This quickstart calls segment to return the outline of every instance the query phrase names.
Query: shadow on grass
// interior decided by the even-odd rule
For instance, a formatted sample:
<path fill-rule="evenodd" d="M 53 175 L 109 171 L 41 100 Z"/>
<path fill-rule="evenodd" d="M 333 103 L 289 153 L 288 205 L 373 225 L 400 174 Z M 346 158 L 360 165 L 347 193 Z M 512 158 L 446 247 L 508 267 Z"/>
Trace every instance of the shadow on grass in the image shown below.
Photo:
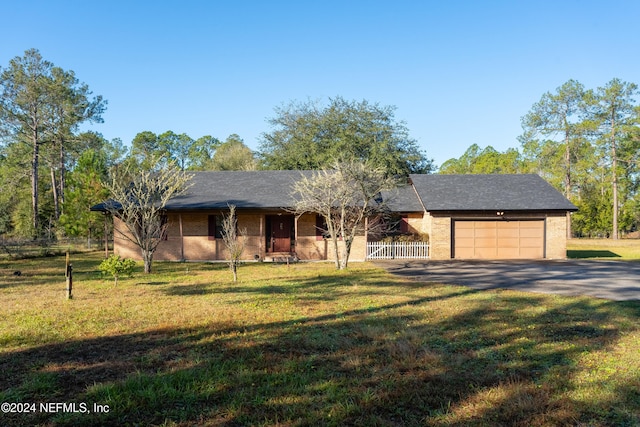
<path fill-rule="evenodd" d="M 621 258 L 620 255 L 608 250 L 567 250 L 567 257 L 571 259 L 578 259 L 601 258 Z"/>
<path fill-rule="evenodd" d="M 0 400 L 11 402 L 84 402 L 109 406 L 106 414 L 50 413 L 4 414 L 3 425 L 47 424 L 64 425 L 157 425 L 170 423 L 220 425 L 496 425 L 633 424 L 640 409 L 640 396 L 632 384 L 619 384 L 610 392 L 614 401 L 602 408 L 595 402 L 568 401 L 561 393 L 571 389 L 576 359 L 587 352 L 608 349 L 640 316 L 640 304 L 574 300 L 539 311 L 531 300 L 505 292 L 474 300 L 465 310 L 456 310 L 458 303 L 484 294 L 467 288 L 447 295 L 419 298 L 401 303 L 267 324 L 216 323 L 188 328 L 176 327 L 140 333 L 94 338 L 37 347 L 0 355 Z M 445 316 L 434 316 L 435 312 L 446 309 L 452 312 Z"/>
<path fill-rule="evenodd" d="M 364 284 L 362 293 L 371 293 L 371 286 L 385 294 L 385 288 L 393 288 L 397 285 L 385 272 L 370 269 L 362 270 L 333 271 L 327 274 L 326 269 L 322 274 L 297 276 L 294 269 L 281 268 L 280 274 L 271 275 L 268 279 L 261 278 L 252 280 L 248 283 L 243 283 L 243 270 L 250 273 L 245 276 L 257 275 L 250 270 L 256 269 L 259 275 L 265 265 L 251 264 L 242 267 L 239 274 L 241 278 L 236 284 L 228 280 L 223 282 L 213 282 L 209 284 L 177 284 L 159 289 L 161 293 L 171 296 L 197 296 L 213 294 L 243 294 L 248 298 L 253 298 L 257 295 L 267 296 L 276 295 L 290 295 L 302 299 L 317 301 L 332 301 L 343 297 L 346 293 L 353 295 L 359 293 L 354 291 L 360 284 Z M 419 288 L 423 285 L 416 283 L 408 283 L 402 285 L 411 288 Z"/>

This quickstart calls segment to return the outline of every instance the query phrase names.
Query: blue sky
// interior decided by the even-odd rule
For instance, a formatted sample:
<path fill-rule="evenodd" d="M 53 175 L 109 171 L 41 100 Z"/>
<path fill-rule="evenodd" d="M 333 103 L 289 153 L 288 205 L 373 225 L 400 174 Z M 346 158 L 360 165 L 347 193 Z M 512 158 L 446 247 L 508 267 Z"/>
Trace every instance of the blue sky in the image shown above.
<path fill-rule="evenodd" d="M 640 84 L 640 34 L 637 30 L 640 2 L 619 0 L 461 1 L 239 1 L 20 1 L 3 4 L 0 31 L 0 66 L 6 67 L 10 59 L 30 48 L 39 49 L 44 58 L 63 68 L 75 71 L 77 78 L 110 102 L 103 123 L 89 127 L 110 139 L 120 137 L 126 144 L 140 131 L 188 133 L 193 139 L 208 134 L 223 140 L 237 132 L 252 149 L 257 149 L 261 133 L 271 130 L 266 120 L 274 115 L 274 108 L 293 101 L 324 100 L 335 96 L 396 106 L 396 119 L 406 122 L 411 135 L 438 166 L 451 157 L 459 157 L 472 143 L 501 150 L 519 146 L 520 119 L 545 92 L 552 91 L 572 78 L 595 90 L 615 77 Z"/>

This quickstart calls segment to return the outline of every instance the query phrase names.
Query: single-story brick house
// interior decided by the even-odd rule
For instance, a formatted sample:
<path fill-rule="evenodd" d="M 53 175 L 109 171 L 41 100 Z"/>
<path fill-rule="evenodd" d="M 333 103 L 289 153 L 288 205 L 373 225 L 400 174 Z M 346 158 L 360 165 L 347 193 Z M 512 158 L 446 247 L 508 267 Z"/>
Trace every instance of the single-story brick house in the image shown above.
<path fill-rule="evenodd" d="M 428 233 L 431 259 L 447 259 L 566 258 L 567 214 L 578 209 L 538 175 L 424 175 L 412 174 L 406 185 L 382 195 L 391 210 L 401 218 L 398 229 L 403 233 Z M 231 204 L 237 206 L 238 228 L 246 230 L 245 260 L 260 260 L 290 255 L 302 260 L 333 260 L 332 245 L 323 235 L 321 228 L 322 220 L 313 213 L 295 217 L 289 209 L 293 204 L 292 187 L 302 174 L 309 176 L 311 171 L 218 171 L 214 172 L 193 172 L 190 189 L 184 194 L 171 200 L 166 206 L 168 230 L 155 255 L 155 260 L 225 260 L 226 250 L 221 237 L 221 218 Z M 115 233 L 114 251 L 123 256 L 140 259 L 139 249 Z M 366 259 L 366 242 L 373 237 L 365 232 L 353 243 L 351 257 L 354 261 Z M 114 227 L 124 229 L 116 217 Z M 102 210 L 99 204 L 92 210 Z"/>

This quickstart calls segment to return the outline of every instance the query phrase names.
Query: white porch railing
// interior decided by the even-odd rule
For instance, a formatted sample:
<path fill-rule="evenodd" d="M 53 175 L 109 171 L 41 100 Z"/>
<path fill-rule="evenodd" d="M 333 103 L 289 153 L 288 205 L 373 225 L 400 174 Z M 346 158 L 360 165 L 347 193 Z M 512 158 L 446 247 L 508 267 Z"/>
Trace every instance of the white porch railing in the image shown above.
<path fill-rule="evenodd" d="M 366 259 L 429 259 L 429 244 L 425 242 L 367 242 L 366 255 Z"/>

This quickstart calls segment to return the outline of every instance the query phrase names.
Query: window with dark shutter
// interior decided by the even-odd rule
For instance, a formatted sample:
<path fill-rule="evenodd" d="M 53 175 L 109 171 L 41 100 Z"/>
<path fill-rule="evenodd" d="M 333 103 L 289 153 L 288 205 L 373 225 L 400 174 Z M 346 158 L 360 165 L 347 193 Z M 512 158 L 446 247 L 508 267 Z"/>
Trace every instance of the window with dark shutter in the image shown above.
<path fill-rule="evenodd" d="M 161 237 L 160 235 L 161 240 L 165 241 L 168 240 L 168 216 L 166 215 L 161 215 L 160 219 L 161 223 L 161 229 L 160 227 L 161 233 Z"/>
<path fill-rule="evenodd" d="M 321 215 L 316 215 L 316 240 L 319 241 L 331 238 L 325 218 Z M 339 234 L 339 238 L 342 239 L 342 238 Z"/>
<path fill-rule="evenodd" d="M 404 215 L 402 215 L 400 219 L 399 226 L 399 230 L 401 234 L 408 234 L 409 232 L 408 216 Z"/>
<path fill-rule="evenodd" d="M 223 226 L 222 223 L 223 219 L 222 215 L 208 215 L 208 240 L 214 240 L 217 238 L 222 238 L 222 230 Z"/>
<path fill-rule="evenodd" d="M 316 232 L 316 240 L 318 241 L 322 241 L 326 236 L 327 232 L 327 228 L 325 218 L 320 215 L 316 215 L 316 222 L 315 226 Z"/>

